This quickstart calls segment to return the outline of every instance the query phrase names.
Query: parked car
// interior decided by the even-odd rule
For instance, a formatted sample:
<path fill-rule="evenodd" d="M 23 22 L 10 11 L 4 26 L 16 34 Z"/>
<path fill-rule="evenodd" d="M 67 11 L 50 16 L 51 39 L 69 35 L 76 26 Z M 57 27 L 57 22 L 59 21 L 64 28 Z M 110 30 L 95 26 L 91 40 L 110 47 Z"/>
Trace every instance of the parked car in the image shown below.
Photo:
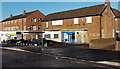
<path fill-rule="evenodd" d="M 42 45 L 42 40 L 40 39 L 35 39 L 30 42 L 32 45 L 35 45 L 35 43 L 38 47 L 38 45 Z"/>
<path fill-rule="evenodd" d="M 17 42 L 18 41 L 14 39 L 13 39 L 6 40 L 6 44 L 7 43 L 13 44 Z"/>
<path fill-rule="evenodd" d="M 18 42 L 16 43 L 28 43 L 28 40 L 20 39 L 16 41 Z"/>

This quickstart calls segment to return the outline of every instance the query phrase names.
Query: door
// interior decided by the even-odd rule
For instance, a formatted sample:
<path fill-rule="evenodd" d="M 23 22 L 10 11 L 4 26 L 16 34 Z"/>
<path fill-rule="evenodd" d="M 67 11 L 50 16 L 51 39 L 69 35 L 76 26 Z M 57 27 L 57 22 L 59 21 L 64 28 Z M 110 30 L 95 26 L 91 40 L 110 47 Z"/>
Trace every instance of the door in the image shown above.
<path fill-rule="evenodd" d="M 75 37 L 74 32 L 62 32 L 62 40 L 61 41 L 63 42 L 74 43 L 75 40 L 73 39 L 75 38 L 74 35 Z"/>
<path fill-rule="evenodd" d="M 80 31 L 76 32 L 76 43 L 88 43 L 88 40 L 87 31 Z"/>

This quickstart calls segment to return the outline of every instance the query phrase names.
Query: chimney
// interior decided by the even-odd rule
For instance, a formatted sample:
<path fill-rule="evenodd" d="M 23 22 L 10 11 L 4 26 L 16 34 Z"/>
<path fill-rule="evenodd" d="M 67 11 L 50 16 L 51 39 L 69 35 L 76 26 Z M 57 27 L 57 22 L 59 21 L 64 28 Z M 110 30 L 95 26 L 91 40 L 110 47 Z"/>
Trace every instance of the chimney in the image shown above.
<path fill-rule="evenodd" d="M 105 6 L 110 6 L 110 0 L 105 0 Z"/>
<path fill-rule="evenodd" d="M 26 10 L 24 10 L 23 12 L 24 16 L 26 14 Z"/>
<path fill-rule="evenodd" d="M 10 14 L 11 19 L 12 18 L 12 14 Z"/>

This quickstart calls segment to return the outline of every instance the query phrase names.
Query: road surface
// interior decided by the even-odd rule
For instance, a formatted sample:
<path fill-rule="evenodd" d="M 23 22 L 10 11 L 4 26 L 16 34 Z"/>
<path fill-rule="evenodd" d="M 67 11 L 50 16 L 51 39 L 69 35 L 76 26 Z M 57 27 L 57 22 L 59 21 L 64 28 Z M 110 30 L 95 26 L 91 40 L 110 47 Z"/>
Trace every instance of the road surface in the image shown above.
<path fill-rule="evenodd" d="M 2 50 L 2 65 L 3 69 L 5 67 L 97 67 L 91 64 L 78 63 L 71 61 L 67 61 L 64 59 L 57 59 L 54 57 L 49 56 L 41 54 L 34 54 L 22 52 L 15 51 L 9 50 Z"/>

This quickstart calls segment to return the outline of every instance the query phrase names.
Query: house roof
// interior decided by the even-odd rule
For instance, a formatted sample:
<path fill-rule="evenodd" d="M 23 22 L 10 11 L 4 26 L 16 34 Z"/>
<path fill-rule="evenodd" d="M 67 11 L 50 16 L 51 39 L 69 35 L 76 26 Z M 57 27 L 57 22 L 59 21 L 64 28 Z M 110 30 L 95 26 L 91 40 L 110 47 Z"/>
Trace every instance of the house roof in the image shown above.
<path fill-rule="evenodd" d="M 1 21 L 2 22 L 13 20 L 21 18 L 24 18 L 33 13 L 37 11 L 40 11 L 38 10 L 34 10 L 36 11 L 27 12 L 27 13 L 14 16 L 7 18 Z"/>
<path fill-rule="evenodd" d="M 120 19 L 120 11 L 114 8 L 112 8 L 113 12 L 114 13 L 116 18 L 118 18 L 119 17 Z"/>
<path fill-rule="evenodd" d="M 99 4 L 101 5 L 98 5 L 87 7 L 75 9 L 66 11 L 59 12 L 55 13 L 49 14 L 42 20 L 44 21 L 48 21 L 62 19 L 70 18 L 81 17 L 87 16 L 100 15 L 102 13 L 106 6 L 103 4 Z"/>

